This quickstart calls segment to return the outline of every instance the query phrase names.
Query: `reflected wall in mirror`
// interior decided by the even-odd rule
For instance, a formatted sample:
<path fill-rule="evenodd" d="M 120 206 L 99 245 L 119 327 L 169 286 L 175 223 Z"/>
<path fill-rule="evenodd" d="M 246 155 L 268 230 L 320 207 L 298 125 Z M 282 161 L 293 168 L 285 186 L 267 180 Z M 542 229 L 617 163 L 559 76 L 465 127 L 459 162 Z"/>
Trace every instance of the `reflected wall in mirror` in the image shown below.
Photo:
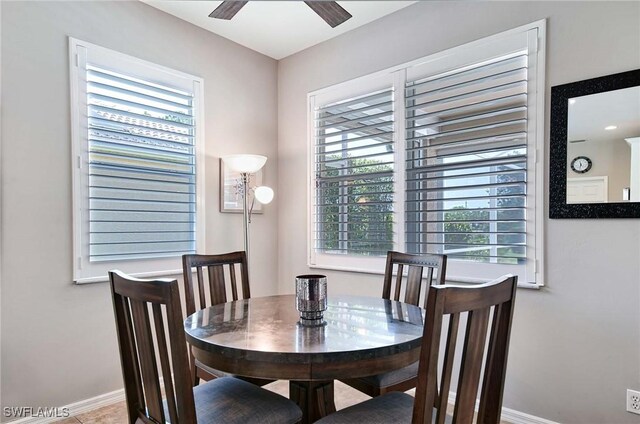
<path fill-rule="evenodd" d="M 568 136 L 566 174 L 567 184 L 566 203 L 598 203 L 632 201 L 640 201 L 640 115 L 640 86 L 571 98 L 568 101 Z M 635 178 L 631 179 L 632 173 Z"/>
<path fill-rule="evenodd" d="M 640 69 L 618 74 L 552 87 L 551 114 L 550 212 L 550 218 L 617 218 L 640 217 Z"/>

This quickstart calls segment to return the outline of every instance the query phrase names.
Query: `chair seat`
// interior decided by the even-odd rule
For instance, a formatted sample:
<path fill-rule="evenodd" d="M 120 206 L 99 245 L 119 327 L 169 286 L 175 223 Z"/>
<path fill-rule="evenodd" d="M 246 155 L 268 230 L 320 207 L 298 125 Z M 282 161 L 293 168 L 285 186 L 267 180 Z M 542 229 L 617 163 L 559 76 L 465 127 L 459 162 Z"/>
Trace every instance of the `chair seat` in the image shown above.
<path fill-rule="evenodd" d="M 199 385 L 193 388 L 197 420 L 199 424 L 212 423 L 223 423 L 228 424 L 239 423 L 261 423 L 274 424 L 299 422 L 302 416 L 302 412 L 296 404 L 280 395 L 233 377 L 221 377 Z M 165 415 L 168 420 L 169 415 L 165 405 Z"/>
<path fill-rule="evenodd" d="M 362 423 L 373 424 L 411 423 L 413 410 L 414 397 L 405 393 L 399 392 L 392 392 L 379 396 L 366 401 L 338 411 L 323 418 L 314 424 L 358 424 Z M 451 424 L 453 418 L 449 415 L 445 415 L 445 424 Z M 436 411 L 434 408 L 433 413 L 433 419 L 435 420 Z"/>
<path fill-rule="evenodd" d="M 372 424 L 397 423 L 411 423 L 414 398 L 406 393 L 398 392 L 391 392 L 341 410 L 327 416 L 316 422 L 316 424 L 359 424 L 363 423 Z"/>
<path fill-rule="evenodd" d="M 402 382 L 417 377 L 419 362 L 415 362 L 415 363 L 400 369 L 376 375 L 364 377 L 357 379 L 368 385 L 382 388 L 392 386 Z"/>

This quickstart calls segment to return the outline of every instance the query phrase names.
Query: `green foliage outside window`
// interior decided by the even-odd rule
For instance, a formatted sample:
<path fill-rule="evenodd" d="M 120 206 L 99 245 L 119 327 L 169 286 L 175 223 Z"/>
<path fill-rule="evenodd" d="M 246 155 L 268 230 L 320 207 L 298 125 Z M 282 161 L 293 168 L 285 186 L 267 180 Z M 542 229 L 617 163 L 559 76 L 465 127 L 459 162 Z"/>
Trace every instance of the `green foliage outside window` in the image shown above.
<path fill-rule="evenodd" d="M 519 233 L 523 232 L 525 228 L 521 221 L 508 222 L 511 220 L 521 220 L 525 219 L 522 198 L 513 195 L 523 194 L 522 189 L 518 184 L 501 186 L 496 189 L 496 207 L 502 210 L 494 211 L 494 217 L 489 210 L 468 210 L 463 206 L 454 207 L 451 211 L 444 212 L 444 221 L 450 221 L 444 224 L 444 250 L 467 249 L 465 252 L 456 252 L 465 258 L 488 262 L 492 253 L 490 247 L 479 249 L 482 245 L 486 245 L 491 243 L 489 232 L 493 230 L 497 232 L 493 244 L 524 244 L 524 235 Z M 496 247 L 497 262 L 512 264 L 524 263 L 525 257 L 524 247 L 516 246 Z M 525 173 L 505 173 L 497 176 L 497 183 L 516 183 L 524 181 Z M 494 220 L 495 228 L 491 228 L 490 220 Z"/>
<path fill-rule="evenodd" d="M 334 167 L 326 166 L 320 171 L 321 175 L 318 179 L 318 203 L 320 223 L 318 242 L 321 251 L 338 251 L 345 254 L 374 255 L 383 255 L 393 248 L 393 167 L 388 164 L 380 164 L 379 161 L 365 158 L 348 158 L 344 161 L 346 169 L 339 165 Z M 326 162 L 340 159 L 338 155 L 326 156 Z"/>

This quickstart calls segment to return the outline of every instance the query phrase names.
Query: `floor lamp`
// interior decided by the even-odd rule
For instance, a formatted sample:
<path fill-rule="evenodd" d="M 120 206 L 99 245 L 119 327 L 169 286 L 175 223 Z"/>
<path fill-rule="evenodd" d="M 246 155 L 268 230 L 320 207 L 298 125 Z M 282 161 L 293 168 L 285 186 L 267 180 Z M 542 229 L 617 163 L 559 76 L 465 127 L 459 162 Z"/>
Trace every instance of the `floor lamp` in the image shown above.
<path fill-rule="evenodd" d="M 267 160 L 266 156 L 247 154 L 226 155 L 222 158 L 226 166 L 240 174 L 240 178 L 238 190 L 242 197 L 243 209 L 243 225 L 244 249 L 247 256 L 247 263 L 249 260 L 249 225 L 255 199 L 262 204 L 267 204 L 271 202 L 274 194 L 272 189 L 266 186 L 254 187 L 250 187 L 250 176 L 258 171 L 263 167 Z M 253 191 L 253 199 L 249 205 L 249 193 Z"/>

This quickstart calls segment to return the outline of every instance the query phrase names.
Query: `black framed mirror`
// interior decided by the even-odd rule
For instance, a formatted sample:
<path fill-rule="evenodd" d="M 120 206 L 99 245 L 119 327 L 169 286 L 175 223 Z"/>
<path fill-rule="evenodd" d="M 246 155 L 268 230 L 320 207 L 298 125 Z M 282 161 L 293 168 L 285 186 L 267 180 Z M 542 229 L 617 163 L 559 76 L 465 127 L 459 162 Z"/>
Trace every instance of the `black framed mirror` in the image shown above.
<path fill-rule="evenodd" d="M 549 207 L 549 218 L 640 218 L 640 69 L 552 87 L 551 96 Z"/>

